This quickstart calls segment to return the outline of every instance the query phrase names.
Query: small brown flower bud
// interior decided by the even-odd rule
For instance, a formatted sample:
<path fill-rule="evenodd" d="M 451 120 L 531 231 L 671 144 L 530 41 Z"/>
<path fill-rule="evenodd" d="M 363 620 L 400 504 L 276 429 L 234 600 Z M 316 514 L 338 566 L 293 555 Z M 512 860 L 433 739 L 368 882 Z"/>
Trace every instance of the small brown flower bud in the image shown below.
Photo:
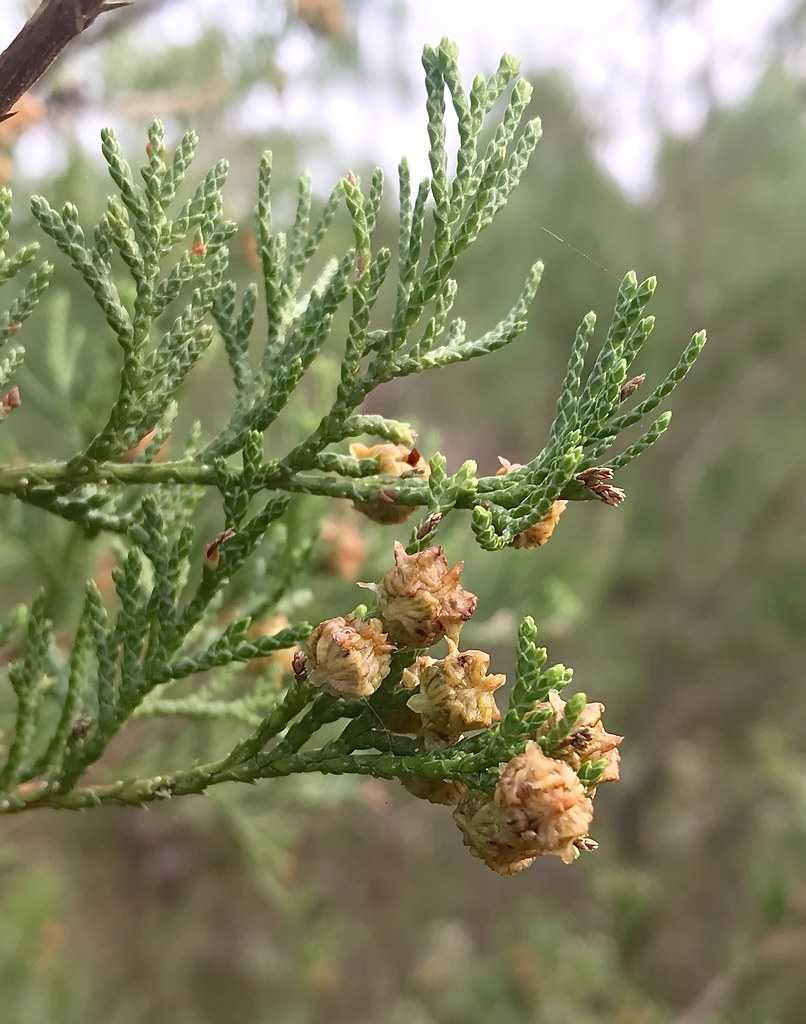
<path fill-rule="evenodd" d="M 454 780 L 445 780 L 426 778 L 419 776 L 406 776 L 400 778 L 400 782 L 406 790 L 414 796 L 432 803 L 450 806 L 458 804 L 468 788 L 464 783 Z"/>
<path fill-rule="evenodd" d="M 200 257 L 205 257 L 207 250 L 206 244 L 202 241 L 197 241 L 192 246 L 190 250 L 191 256 Z"/>
<path fill-rule="evenodd" d="M 295 650 L 292 660 L 292 668 L 296 683 L 303 683 L 307 678 L 307 658 L 305 654 L 302 650 Z"/>
<path fill-rule="evenodd" d="M 12 411 L 20 406 L 21 402 L 18 388 L 14 385 L 5 395 L 0 402 L 0 419 L 3 419 Z"/>
<path fill-rule="evenodd" d="M 597 490 L 597 495 L 602 502 L 612 507 L 620 505 L 627 498 L 626 491 L 620 488 L 610 486 L 606 486 Z"/>
<path fill-rule="evenodd" d="M 601 718 L 606 707 L 601 703 L 595 702 L 586 704 L 573 730 L 566 739 L 561 750 L 554 754 L 556 758 L 565 762 L 576 771 L 586 762 L 591 762 L 604 758 L 608 763 L 598 784 L 620 780 L 620 753 L 617 749 L 623 740 L 623 736 L 607 733 Z M 554 710 L 554 717 L 548 721 L 548 729 L 557 724 L 563 716 L 566 704 L 555 690 L 549 694 L 548 704 Z"/>
<path fill-rule="evenodd" d="M 464 566 L 461 562 L 450 568 L 441 547 L 433 546 L 411 555 L 407 554 L 403 546 L 396 541 L 394 553 L 395 565 L 387 571 L 380 584 L 370 586 L 377 592 L 378 612 L 393 643 L 404 648 L 431 647 L 444 636 L 456 641 L 463 625 L 476 609 L 477 597 L 460 586 L 459 580 Z"/>
<path fill-rule="evenodd" d="M 86 715 L 79 715 L 74 721 L 71 728 L 71 737 L 78 741 L 84 739 L 88 734 L 93 723 L 93 719 Z"/>
<path fill-rule="evenodd" d="M 218 534 L 214 540 L 205 547 L 205 564 L 211 568 L 215 568 L 219 560 L 220 548 L 223 543 L 235 536 L 235 531 L 232 529 L 228 529 Z"/>
<path fill-rule="evenodd" d="M 355 280 L 359 281 L 363 275 L 366 269 L 364 255 L 360 249 L 356 249 L 355 254 Z"/>
<path fill-rule="evenodd" d="M 443 513 L 439 512 L 435 512 L 426 517 L 426 518 L 417 530 L 416 536 L 418 540 L 421 540 L 430 534 L 436 528 L 443 518 Z"/>
<path fill-rule="evenodd" d="M 620 402 L 626 401 L 631 395 L 635 393 L 645 380 L 647 374 L 641 374 L 625 382 L 621 389 L 619 398 Z"/>
<path fill-rule="evenodd" d="M 389 443 L 366 446 L 360 443 L 350 444 L 350 454 L 357 459 L 374 459 L 378 465 L 378 474 L 396 477 L 416 476 L 425 479 L 429 478 L 432 471 L 417 449 Z M 391 492 L 381 493 L 377 500 L 369 502 L 354 502 L 355 508 L 372 520 L 383 525 L 399 524 L 406 521 L 414 510 L 412 506 L 397 505 Z"/>
<path fill-rule="evenodd" d="M 419 658 L 413 666 L 404 670 L 402 679 L 403 685 L 409 688 L 419 687 L 419 692 L 408 700 L 408 707 L 422 717 L 422 730 L 428 746 L 439 747 L 457 742 L 464 732 L 486 728 L 501 718 L 493 692 L 505 683 L 505 675 L 488 673 L 490 658 L 486 652 L 474 650 L 460 652 L 456 644 L 448 639 L 449 654 L 444 659 L 438 660 L 425 656 Z"/>
<path fill-rule="evenodd" d="M 592 467 L 577 475 L 576 479 L 586 488 L 592 491 L 603 503 L 615 507 L 625 500 L 627 494 L 623 489 L 612 486 L 609 482 L 614 478 L 613 470 L 608 467 Z"/>
<path fill-rule="evenodd" d="M 378 619 L 364 621 L 353 616 L 343 617 L 339 616 L 326 620 L 314 629 L 307 643 L 308 662 L 307 664 L 309 681 L 335 697 L 348 698 L 367 697 L 376 691 L 390 670 L 390 645 Z"/>
<path fill-rule="evenodd" d="M 513 757 L 503 770 L 493 798 L 477 791 L 469 791 L 457 807 L 454 816 L 467 846 L 498 874 L 510 874 L 525 868 L 541 855 L 556 855 L 569 864 L 578 856 L 580 849 L 590 848 L 588 833 L 593 814 L 592 804 L 574 770 L 563 762 L 547 757 L 536 743 L 529 742 L 523 754 Z"/>

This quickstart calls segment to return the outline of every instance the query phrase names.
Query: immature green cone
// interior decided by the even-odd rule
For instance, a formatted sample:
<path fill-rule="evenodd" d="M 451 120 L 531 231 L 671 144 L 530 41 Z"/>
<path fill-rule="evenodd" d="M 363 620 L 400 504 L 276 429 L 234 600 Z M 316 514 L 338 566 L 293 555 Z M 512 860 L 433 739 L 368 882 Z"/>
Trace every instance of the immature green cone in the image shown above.
<path fill-rule="evenodd" d="M 407 706 L 421 716 L 423 734 L 429 747 L 436 748 L 455 743 L 465 732 L 487 728 L 501 718 L 493 692 L 505 683 L 505 675 L 488 673 L 490 658 L 486 652 L 474 650 L 460 652 L 453 640 L 448 640 L 449 654 L 444 658 L 439 660 L 424 656 L 419 658 L 413 666 L 404 670 L 402 678 L 403 685 L 412 689 L 419 686 L 419 692 L 409 699 Z"/>
<path fill-rule="evenodd" d="M 308 659 L 307 663 L 308 679 L 314 685 L 339 698 L 356 698 L 369 696 L 376 691 L 390 670 L 390 645 L 378 619 L 365 621 L 352 616 L 338 616 L 325 621 L 315 628 L 308 640 L 307 647 Z"/>
<path fill-rule="evenodd" d="M 459 580 L 464 566 L 461 562 L 450 568 L 441 547 L 433 546 L 411 555 L 407 554 L 403 546 L 396 541 L 394 553 L 395 564 L 384 576 L 380 584 L 370 586 L 377 594 L 378 612 L 391 642 L 400 647 L 416 648 L 431 647 L 444 636 L 456 642 L 464 622 L 475 612 L 477 597 L 460 586 Z"/>
<path fill-rule="evenodd" d="M 565 863 L 571 863 L 578 856 L 580 849 L 591 849 L 596 845 L 587 837 L 593 814 L 592 802 L 573 769 L 563 762 L 547 757 L 536 743 L 530 741 L 523 754 L 513 757 L 504 769 L 492 797 L 477 790 L 468 791 L 455 810 L 454 819 L 462 832 L 465 844 L 493 870 L 500 874 L 511 874 L 529 866 L 538 856 L 549 855 L 559 856 Z"/>

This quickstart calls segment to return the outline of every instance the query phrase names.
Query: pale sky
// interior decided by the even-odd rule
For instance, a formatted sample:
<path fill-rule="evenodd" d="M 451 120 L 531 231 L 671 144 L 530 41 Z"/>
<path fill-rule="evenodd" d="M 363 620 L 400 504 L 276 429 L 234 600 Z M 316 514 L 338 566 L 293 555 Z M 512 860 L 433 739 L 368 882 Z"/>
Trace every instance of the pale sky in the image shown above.
<path fill-rule="evenodd" d="M 696 130 L 704 113 L 698 78 L 709 66 L 710 87 L 721 102 L 732 103 L 741 99 L 755 84 L 769 26 L 788 5 L 788 0 L 767 0 L 761 5 L 728 0 L 690 0 L 677 4 L 661 25 L 648 0 L 564 0 L 527 0 L 491 5 L 489 0 L 375 0 L 365 5 L 351 30 L 357 34 L 366 62 L 377 70 L 371 91 L 342 79 L 323 94 L 312 89 L 304 72 L 324 44 L 305 31 L 292 32 L 279 46 L 278 61 L 287 74 L 287 87 L 282 97 L 267 89 L 254 97 L 242 116 L 253 128 L 329 126 L 334 140 L 334 168 L 316 168 L 331 175 L 360 154 L 391 172 L 402 154 L 409 155 L 416 175 L 427 173 L 425 132 L 421 97 L 401 100 L 394 83 L 385 84 L 384 71 L 392 55 L 416 86 L 413 96 L 422 97 L 420 51 L 425 41 L 434 44 L 447 34 L 460 45 L 460 64 L 469 80 L 476 71 L 492 72 L 504 50 L 522 58 L 524 70 L 557 69 L 569 76 L 576 86 L 585 115 L 601 132 L 600 156 L 622 186 L 639 195 L 651 189 L 657 115 L 676 132 Z M 209 22 L 225 23 L 228 32 L 247 36 L 265 12 L 283 8 L 261 0 L 173 0 L 162 13 L 148 18 L 141 27 L 146 45 L 186 38 Z M 0 13 L 0 43 L 5 44 L 19 23 L 6 3 Z M 393 6 L 404 13 L 390 34 L 388 12 Z M 97 116 L 87 143 L 96 146 Z"/>

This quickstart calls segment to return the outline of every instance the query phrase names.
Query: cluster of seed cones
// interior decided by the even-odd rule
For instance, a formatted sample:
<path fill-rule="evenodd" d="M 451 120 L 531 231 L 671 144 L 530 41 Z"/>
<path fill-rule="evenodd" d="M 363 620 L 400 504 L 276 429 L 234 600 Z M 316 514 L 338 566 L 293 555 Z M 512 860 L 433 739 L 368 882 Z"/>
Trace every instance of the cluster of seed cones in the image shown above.
<path fill-rule="evenodd" d="M 436 546 L 409 555 L 398 542 L 394 551 L 394 564 L 377 584 L 364 584 L 377 595 L 376 617 L 338 616 L 321 622 L 310 635 L 305 654 L 305 672 L 310 682 L 337 699 L 369 698 L 390 674 L 392 652 L 431 648 L 444 638 L 449 652 L 441 659 L 421 654 L 403 672 L 399 685 L 413 692 L 404 709 L 385 725 L 392 731 L 421 737 L 425 750 L 437 752 L 456 743 L 468 732 L 486 729 L 502 718 L 494 694 L 505 683 L 505 675 L 490 673 L 490 655 L 480 650 L 459 650 L 461 628 L 476 610 L 477 598 L 460 585 L 463 564 L 449 565 L 441 548 Z M 553 854 L 570 863 L 581 850 L 596 847 L 589 835 L 594 787 L 584 786 L 577 773 L 583 764 L 604 759 L 606 766 L 597 783 L 619 780 L 619 737 L 606 732 L 601 720 L 603 704 L 588 704 L 560 748 L 547 757 L 537 735 L 503 767 L 493 794 L 467 788 L 462 782 L 413 776 L 400 780 L 412 794 L 436 803 L 456 805 L 454 815 L 466 844 L 494 870 L 505 875 L 521 869 L 542 855 Z M 540 730 L 543 736 L 562 719 L 565 704 L 555 692 L 541 708 L 551 712 Z"/>

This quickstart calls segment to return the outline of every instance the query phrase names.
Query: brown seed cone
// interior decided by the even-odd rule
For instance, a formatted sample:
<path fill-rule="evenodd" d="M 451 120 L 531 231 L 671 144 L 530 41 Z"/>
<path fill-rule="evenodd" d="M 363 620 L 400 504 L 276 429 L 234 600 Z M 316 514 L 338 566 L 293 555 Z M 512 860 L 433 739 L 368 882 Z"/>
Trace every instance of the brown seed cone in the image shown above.
<path fill-rule="evenodd" d="M 313 685 L 321 688 L 335 697 L 346 698 L 367 697 L 376 691 L 390 670 L 390 651 L 394 648 L 386 642 L 387 638 L 378 619 L 365 621 L 352 616 L 340 616 L 323 621 L 313 631 L 307 642 L 307 677 Z"/>
<path fill-rule="evenodd" d="M 554 501 L 548 512 L 536 523 L 521 533 L 515 536 L 511 543 L 512 547 L 529 549 L 543 546 L 551 537 L 568 503 L 566 500 L 559 499 Z M 496 475 L 504 475 L 522 468 L 522 464 L 512 463 L 508 460 L 499 456 L 501 466 Z"/>
<path fill-rule="evenodd" d="M 512 547 L 529 549 L 543 546 L 551 537 L 568 503 L 566 500 L 559 499 L 554 501 L 548 512 L 535 524 L 515 536 L 511 543 Z"/>
<path fill-rule="evenodd" d="M 367 446 L 360 443 L 350 444 L 350 454 L 357 459 L 374 459 L 378 465 L 378 474 L 399 477 L 407 475 L 427 479 L 431 473 L 430 467 L 417 449 L 389 443 Z M 391 496 L 386 497 L 382 491 L 377 501 L 367 502 L 354 502 L 354 507 L 373 521 L 383 525 L 390 525 L 403 523 L 408 519 L 414 510 L 413 506 L 398 505 Z"/>
<path fill-rule="evenodd" d="M 378 603 L 378 613 L 388 632 L 390 640 L 398 646 L 413 648 L 431 647 L 444 636 L 456 641 L 464 623 L 475 612 L 477 597 L 460 586 L 459 582 L 463 567 L 463 562 L 449 567 L 441 547 L 434 546 L 409 556 L 400 543 L 396 541 L 394 554 L 395 564 L 384 576 L 380 584 L 375 587 Z"/>
<path fill-rule="evenodd" d="M 587 703 L 574 729 L 567 738 L 563 747 L 555 756 L 569 765 L 577 772 L 583 763 L 595 761 L 604 758 L 608 763 L 597 785 L 607 782 L 617 782 L 620 778 L 620 753 L 618 749 L 623 740 L 623 736 L 607 733 L 601 718 L 606 708 L 601 702 Z M 549 694 L 549 704 L 554 712 L 554 718 L 547 723 L 549 729 L 562 718 L 566 703 L 555 691 Z"/>
<path fill-rule="evenodd" d="M 501 718 L 493 693 L 505 683 L 505 675 L 488 673 L 490 658 L 486 652 L 473 650 L 461 652 L 453 641 L 448 640 L 449 653 L 444 659 L 438 660 L 425 656 L 418 659 L 414 666 L 404 670 L 402 681 L 404 686 L 411 688 L 419 687 L 419 692 L 409 699 L 408 707 L 421 716 L 426 744 L 432 747 L 439 747 L 457 742 L 464 732 L 487 728 Z"/>
<path fill-rule="evenodd" d="M 593 814 L 592 802 L 572 768 L 563 762 L 547 757 L 536 743 L 530 741 L 523 754 L 513 757 L 503 771 L 493 797 L 474 791 L 468 793 L 457 806 L 454 816 L 463 834 L 465 844 L 497 873 L 509 874 L 524 868 L 538 856 L 558 855 L 565 863 L 570 863 L 578 856 L 580 849 L 591 849 L 588 833 Z"/>

